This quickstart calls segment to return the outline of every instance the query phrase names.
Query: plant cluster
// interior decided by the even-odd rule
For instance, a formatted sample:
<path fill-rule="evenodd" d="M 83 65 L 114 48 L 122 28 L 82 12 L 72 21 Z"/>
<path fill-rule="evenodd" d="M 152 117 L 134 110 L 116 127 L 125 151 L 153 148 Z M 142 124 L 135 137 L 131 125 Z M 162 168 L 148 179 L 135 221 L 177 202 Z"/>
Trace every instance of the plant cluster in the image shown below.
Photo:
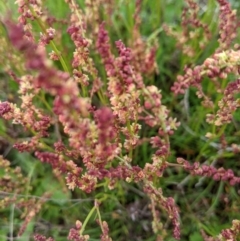
<path fill-rule="evenodd" d="M 17 0 L 18 16 L 17 22 L 8 16 L 2 19 L 0 41 L 0 70 L 3 76 L 0 84 L 6 97 L 0 99 L 1 135 L 3 150 L 10 145 L 10 152 L 3 151 L 0 161 L 1 207 L 4 213 L 10 207 L 11 218 L 10 241 L 16 236 L 21 240 L 27 232 L 36 241 L 72 240 L 79 241 L 99 239 L 103 241 L 120 240 L 190 240 L 190 236 L 184 232 L 184 226 L 192 217 L 185 217 L 187 212 L 194 213 L 200 235 L 191 240 L 214 240 L 218 241 L 237 240 L 240 236 L 239 216 L 230 215 L 228 225 L 232 222 L 232 227 L 222 227 L 217 233 L 207 229 L 208 222 L 206 217 L 197 211 L 200 206 L 209 208 L 208 213 L 217 218 L 221 202 L 225 212 L 218 220 L 226 219 L 227 209 L 239 211 L 237 188 L 240 182 L 240 174 L 237 170 L 240 148 L 238 142 L 239 130 L 240 55 L 237 10 L 233 9 L 227 0 L 212 0 L 202 6 L 200 1 L 186 0 L 180 8 L 182 12 L 179 26 L 175 27 L 168 24 L 163 14 L 158 27 L 149 34 L 149 29 L 143 34 L 143 27 L 149 19 L 144 17 L 158 1 L 96 0 L 81 1 L 69 0 L 61 1 L 63 16 L 54 16 L 50 9 L 56 7 L 58 3 L 39 0 Z M 49 178 L 54 178 L 58 189 L 70 200 L 77 198 L 91 198 L 84 208 L 85 217 L 79 212 L 71 213 L 71 217 L 57 216 L 57 222 L 70 223 L 68 230 L 65 234 L 50 232 L 29 231 L 30 226 L 45 213 L 52 215 L 48 202 L 56 191 L 49 186 L 43 191 L 38 185 Z M 127 211 L 133 221 L 139 220 L 140 232 L 135 237 L 130 223 L 125 231 L 111 222 L 112 217 L 118 224 L 124 223 L 120 206 L 131 206 Z M 31 167 L 37 158 L 37 165 L 44 169 L 42 177 L 36 169 L 35 181 L 28 173 L 30 169 L 21 170 L 23 163 L 14 160 L 28 153 Z M 169 53 L 169 60 L 159 54 L 165 45 L 174 47 Z M 189 191 L 194 192 L 185 203 L 177 198 Z M 217 19 L 211 19 L 214 7 L 218 7 Z M 207 193 L 217 192 L 217 196 L 212 202 Z M 16 218 L 21 221 L 20 227 L 13 227 Z M 5 10 L 12 4 L 5 2 Z M 196 142 L 195 146 L 189 149 L 192 142 Z M 141 206 L 146 210 L 140 215 Z M 111 217 L 105 214 L 111 209 Z M 5 79 L 11 88 L 6 88 Z M 161 66 L 167 62 L 173 65 Z M 96 229 L 94 234 L 89 227 Z"/>

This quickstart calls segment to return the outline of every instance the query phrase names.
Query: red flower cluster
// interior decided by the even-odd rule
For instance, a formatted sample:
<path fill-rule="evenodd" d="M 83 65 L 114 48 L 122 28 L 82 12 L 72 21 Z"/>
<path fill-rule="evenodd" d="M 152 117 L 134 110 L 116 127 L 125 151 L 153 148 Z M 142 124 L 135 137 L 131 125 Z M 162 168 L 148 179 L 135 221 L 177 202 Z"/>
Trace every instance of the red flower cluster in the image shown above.
<path fill-rule="evenodd" d="M 217 181 L 224 181 L 229 182 L 230 185 L 234 185 L 238 183 L 240 183 L 240 177 L 235 176 L 232 170 L 231 169 L 225 170 L 224 168 L 220 168 L 218 169 L 212 166 L 204 165 L 200 165 L 199 162 L 195 162 L 192 164 L 182 158 L 178 158 L 177 161 L 178 163 L 183 165 L 183 168 L 188 171 L 193 175 L 203 176 L 210 177 Z"/>

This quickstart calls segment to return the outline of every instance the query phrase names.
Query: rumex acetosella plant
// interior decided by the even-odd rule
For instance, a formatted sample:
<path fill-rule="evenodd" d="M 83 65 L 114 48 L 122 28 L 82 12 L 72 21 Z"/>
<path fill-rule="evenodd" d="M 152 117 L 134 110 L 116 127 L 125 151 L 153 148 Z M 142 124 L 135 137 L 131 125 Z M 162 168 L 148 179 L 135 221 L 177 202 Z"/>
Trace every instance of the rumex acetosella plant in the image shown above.
<path fill-rule="evenodd" d="M 98 240 L 213 240 L 219 241 L 240 240 L 240 216 L 239 129 L 240 56 L 239 33 L 240 22 L 237 10 L 226 0 L 193 1 L 187 0 L 174 3 L 170 1 L 72 0 L 47 1 L 39 0 L 17 0 L 15 4 L 10 1 L 3 1 L 4 16 L 2 16 L 0 30 L 0 87 L 0 125 L 0 177 L 1 211 L 4 216 L 4 225 L 8 227 L 0 232 L 1 237 L 11 240 L 34 240 L 38 241 L 69 240 L 77 241 Z"/>

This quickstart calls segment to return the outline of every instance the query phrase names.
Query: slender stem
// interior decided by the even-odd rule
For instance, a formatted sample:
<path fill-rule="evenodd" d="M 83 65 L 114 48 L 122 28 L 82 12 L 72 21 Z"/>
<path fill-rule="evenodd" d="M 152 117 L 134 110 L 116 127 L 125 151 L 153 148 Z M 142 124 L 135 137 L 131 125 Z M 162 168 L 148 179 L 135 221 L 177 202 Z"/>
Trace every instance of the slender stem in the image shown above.
<path fill-rule="evenodd" d="M 107 102 L 105 99 L 101 89 L 97 92 L 99 98 L 103 105 L 104 103 L 104 105 L 108 103 Z"/>
<path fill-rule="evenodd" d="M 169 166 L 178 167 L 182 167 L 182 165 L 180 164 L 167 162 L 165 163 Z"/>
<path fill-rule="evenodd" d="M 11 208 L 10 221 L 10 231 L 9 229 L 10 235 L 9 240 L 13 241 L 14 240 L 13 236 L 14 228 L 14 216 L 15 204 L 12 204 Z"/>
<path fill-rule="evenodd" d="M 69 73 L 71 71 L 69 71 L 67 66 L 60 52 L 57 48 L 53 40 L 51 40 L 50 43 L 53 49 L 56 53 L 58 56 L 64 70 L 64 71 Z"/>
<path fill-rule="evenodd" d="M 82 235 L 88 222 L 96 209 L 96 207 L 94 206 L 89 213 L 84 222 L 80 230 L 80 235 Z"/>
<path fill-rule="evenodd" d="M 116 156 L 117 159 L 121 161 L 128 167 L 131 169 L 132 169 L 132 166 L 128 163 L 126 162 L 128 161 L 126 161 L 122 158 L 118 156 Z"/>
<path fill-rule="evenodd" d="M 95 209 L 97 210 L 97 214 L 99 219 L 99 222 L 102 232 L 104 232 L 102 221 L 100 212 L 98 207 Z"/>
<path fill-rule="evenodd" d="M 50 106 L 45 97 L 45 96 L 44 92 L 41 92 L 41 96 L 39 96 L 39 97 L 42 102 L 46 107 L 48 110 L 49 111 L 52 113 L 53 113 L 52 107 Z"/>

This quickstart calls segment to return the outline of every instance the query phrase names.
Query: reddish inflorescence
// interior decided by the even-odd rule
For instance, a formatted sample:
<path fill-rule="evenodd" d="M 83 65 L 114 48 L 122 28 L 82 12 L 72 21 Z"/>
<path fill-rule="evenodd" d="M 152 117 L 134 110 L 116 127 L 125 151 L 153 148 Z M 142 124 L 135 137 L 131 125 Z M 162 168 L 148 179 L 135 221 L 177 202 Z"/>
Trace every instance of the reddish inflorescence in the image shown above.
<path fill-rule="evenodd" d="M 160 221 L 160 211 L 164 210 L 171 221 L 174 238 L 180 240 L 180 219 L 179 208 L 172 197 L 164 197 L 159 179 L 164 179 L 165 170 L 171 167 L 182 168 L 194 176 L 210 177 L 216 181 L 224 181 L 232 185 L 239 184 L 240 180 L 231 169 L 217 168 L 212 165 L 206 165 L 196 161 L 192 163 L 182 158 L 177 158 L 177 163 L 172 163 L 175 150 L 171 146 L 171 137 L 180 124 L 175 118 L 171 117 L 170 111 L 163 103 L 161 90 L 156 86 L 149 83 L 147 78 L 157 73 L 156 55 L 158 45 L 156 41 L 149 41 L 142 37 L 140 32 L 141 20 L 140 16 L 142 1 L 136 0 L 132 32 L 129 42 L 118 40 L 113 43 L 107 29 L 108 24 L 113 20 L 107 15 L 103 23 L 102 10 L 112 14 L 114 1 L 86 1 L 85 15 L 74 0 L 66 0 L 70 10 L 69 20 L 58 20 L 49 16 L 41 5 L 41 1 L 34 0 L 17 1 L 20 10 L 19 25 L 9 20 L 5 21 L 11 45 L 21 58 L 21 67 L 16 73 L 8 66 L 6 72 L 18 85 L 18 99 L 13 103 L 6 101 L 0 102 L 0 117 L 22 127 L 25 135 L 13 142 L 13 147 L 19 151 L 33 153 L 38 160 L 51 166 L 55 175 L 63 176 L 68 188 L 73 191 L 77 188 L 86 193 L 97 192 L 102 187 L 111 190 L 125 182 L 140 185 L 151 202 L 150 207 L 153 215 L 152 228 L 157 235 L 166 231 Z M 225 0 L 217 0 L 220 8 L 219 23 L 219 45 L 214 52 L 201 63 L 195 66 L 191 63 L 185 66 L 183 73 L 178 75 L 171 89 L 176 94 L 185 94 L 191 86 L 197 89 L 197 97 L 203 100 L 202 105 L 211 111 L 206 117 L 206 122 L 218 128 L 232 122 L 234 114 L 240 106 L 240 102 L 236 95 L 240 92 L 239 68 L 240 64 L 240 52 L 237 47 L 231 48 L 236 36 L 238 25 L 236 11 L 231 9 L 229 2 Z M 210 26 L 200 19 L 200 9 L 197 3 L 191 0 L 186 0 L 187 5 L 182 11 L 182 32 L 174 31 L 164 23 L 163 29 L 169 35 L 177 39 L 176 48 L 182 50 L 187 62 L 205 48 L 212 37 Z M 4 191 L 19 193 L 23 187 L 23 181 L 15 182 L 15 177 L 25 181 L 19 169 L 11 169 L 8 162 L 0 156 L 0 162 L 4 171 L 4 177 L 0 179 Z M 67 24 L 67 33 L 74 49 L 70 64 L 64 58 L 64 52 L 57 48 L 61 34 L 52 26 L 56 23 Z M 40 210 L 44 202 L 34 200 L 29 208 L 18 234 L 22 236 L 29 223 Z M 90 239 L 89 235 L 82 234 L 90 215 L 83 224 L 77 220 L 75 227 L 70 229 L 67 240 L 86 241 Z M 109 226 L 107 222 L 101 220 L 99 212 L 100 205 L 95 202 L 98 217 L 97 222 L 101 229 L 100 240 L 111 241 Z M 232 228 L 223 230 L 217 240 L 233 240 L 239 233 L 239 222 L 234 220 Z M 138 162 L 139 147 L 147 143 L 152 149 L 150 159 L 141 166 Z M 229 149 L 224 133 L 224 129 L 216 129 L 214 134 L 207 134 L 207 138 L 214 138 L 218 133 L 220 150 Z M 204 80 L 210 80 L 221 98 L 209 96 L 203 85 Z M 35 36 L 30 21 L 36 21 L 42 32 Z M 35 234 L 34 241 L 54 241 L 54 238 L 47 238 L 43 235 Z M 17 200 L 15 196 L 2 202 L 3 207 Z M 236 144 L 232 144 L 231 151 L 238 153 L 240 148 Z M 236 79 L 228 82 L 224 81 L 231 75 Z M 19 202 L 20 206 L 27 206 L 27 202 Z M 45 193 L 42 197 L 49 197 L 50 193 Z M 96 56 L 92 57 L 92 51 L 96 51 Z M 193 45 L 193 39 L 200 39 Z M 207 241 L 207 235 L 203 234 Z"/>

